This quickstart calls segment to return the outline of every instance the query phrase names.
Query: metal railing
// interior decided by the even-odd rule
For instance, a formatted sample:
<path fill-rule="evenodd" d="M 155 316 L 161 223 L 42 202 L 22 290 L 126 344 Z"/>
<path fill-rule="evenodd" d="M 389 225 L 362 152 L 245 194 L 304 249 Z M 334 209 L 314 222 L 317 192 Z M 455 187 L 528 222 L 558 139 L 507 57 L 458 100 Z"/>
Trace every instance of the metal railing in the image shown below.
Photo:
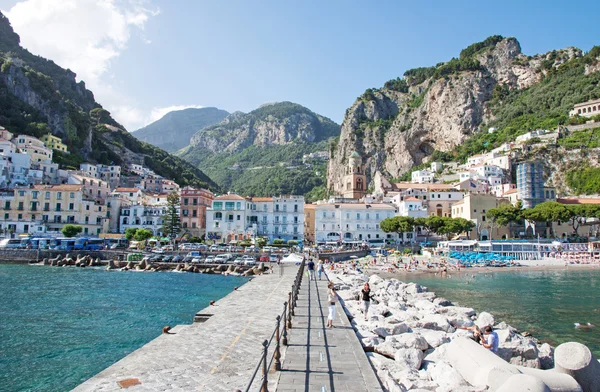
<path fill-rule="evenodd" d="M 276 316 L 276 322 L 275 327 L 269 339 L 262 342 L 262 351 L 260 359 L 255 369 L 247 386 L 243 391 L 248 392 L 257 378 L 258 372 L 261 371 L 262 375 L 260 379 L 260 392 L 268 392 L 268 373 L 271 368 L 276 371 L 281 370 L 281 345 L 288 346 L 288 330 L 292 328 L 292 317 L 295 316 L 294 311 L 302 281 L 303 273 L 305 265 L 304 259 L 301 263 L 292 286 L 292 291 L 288 293 L 288 300 L 283 303 L 284 306 L 282 314 Z M 273 352 L 270 356 L 269 354 L 269 348 L 274 342 L 275 346 Z"/>

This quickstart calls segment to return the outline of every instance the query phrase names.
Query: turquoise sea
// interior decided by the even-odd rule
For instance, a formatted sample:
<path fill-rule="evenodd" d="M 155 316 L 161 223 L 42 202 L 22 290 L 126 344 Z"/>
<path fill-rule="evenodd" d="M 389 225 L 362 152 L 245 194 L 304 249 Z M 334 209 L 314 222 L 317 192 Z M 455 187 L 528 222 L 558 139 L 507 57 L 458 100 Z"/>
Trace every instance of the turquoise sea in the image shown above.
<path fill-rule="evenodd" d="M 471 307 L 479 312 L 487 311 L 493 314 L 497 322 L 504 321 L 521 331 L 528 331 L 535 337 L 554 345 L 569 341 L 576 341 L 585 344 L 600 358 L 600 270 L 592 269 L 529 271 L 507 272 L 479 272 L 475 270 L 452 274 L 452 278 L 442 278 L 438 276 L 422 276 L 406 279 L 426 286 L 437 294 L 463 306 Z M 596 328 L 587 330 L 574 328 L 574 322 L 595 324 Z"/>
<path fill-rule="evenodd" d="M 190 324 L 195 313 L 208 305 L 210 300 L 217 300 L 246 282 L 246 278 L 170 272 L 152 273 L 122 272 L 88 268 L 36 266 L 12 264 L 0 264 L 0 391 L 68 391 L 159 335 L 164 325 Z"/>

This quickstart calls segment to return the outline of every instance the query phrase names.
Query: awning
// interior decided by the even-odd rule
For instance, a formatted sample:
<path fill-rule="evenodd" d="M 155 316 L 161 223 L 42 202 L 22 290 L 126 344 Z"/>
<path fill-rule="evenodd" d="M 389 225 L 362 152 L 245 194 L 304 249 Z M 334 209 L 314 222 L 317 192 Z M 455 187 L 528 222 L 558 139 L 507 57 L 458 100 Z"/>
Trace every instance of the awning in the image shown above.
<path fill-rule="evenodd" d="M 292 253 L 281 260 L 283 262 L 292 262 L 296 263 L 298 262 L 302 262 L 303 258 L 303 256 L 296 254 Z"/>

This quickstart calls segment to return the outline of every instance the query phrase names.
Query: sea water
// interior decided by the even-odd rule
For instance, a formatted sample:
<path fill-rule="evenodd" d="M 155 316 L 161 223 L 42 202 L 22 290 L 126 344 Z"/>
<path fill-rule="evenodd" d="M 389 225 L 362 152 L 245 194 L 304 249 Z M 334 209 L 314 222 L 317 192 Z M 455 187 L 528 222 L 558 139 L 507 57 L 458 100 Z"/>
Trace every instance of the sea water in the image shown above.
<path fill-rule="evenodd" d="M 167 272 L 152 273 L 111 271 L 94 268 L 59 267 L 0 264 L 0 391 L 68 391 L 161 334 L 164 325 L 191 324 L 194 313 L 209 305 L 210 300 L 218 300 L 247 281 L 243 277 Z"/>
<path fill-rule="evenodd" d="M 494 315 L 496 322 L 504 321 L 521 331 L 530 332 L 534 337 L 554 345 L 570 341 L 576 341 L 586 345 L 600 359 L 600 269 L 589 269 L 485 272 L 472 269 L 459 273 L 449 273 L 451 277 L 431 276 L 420 276 L 408 277 L 403 280 L 411 281 L 427 286 L 429 290 L 458 304 L 474 308 L 478 312 L 487 311 Z M 595 324 L 594 329 L 575 329 L 574 322 Z"/>

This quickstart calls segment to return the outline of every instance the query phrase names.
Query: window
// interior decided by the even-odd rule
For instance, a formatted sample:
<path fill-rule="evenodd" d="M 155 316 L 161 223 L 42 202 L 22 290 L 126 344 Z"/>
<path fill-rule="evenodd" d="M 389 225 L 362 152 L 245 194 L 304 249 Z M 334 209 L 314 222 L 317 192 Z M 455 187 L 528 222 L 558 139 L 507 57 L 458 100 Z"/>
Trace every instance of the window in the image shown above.
<path fill-rule="evenodd" d="M 326 218 L 326 212 L 323 212 L 322 215 L 323 218 Z"/>
<path fill-rule="evenodd" d="M 62 199 L 62 192 L 57 192 L 57 199 L 60 200 Z"/>
<path fill-rule="evenodd" d="M 4 218 L 6 220 L 10 219 L 9 218 L 9 214 L 7 213 L 5 213 Z"/>
<path fill-rule="evenodd" d="M 18 215 L 18 220 L 22 220 L 22 215 L 20 212 Z"/>
<path fill-rule="evenodd" d="M 279 204 L 276 204 L 275 207 L 275 211 L 278 212 L 279 212 Z"/>
<path fill-rule="evenodd" d="M 5 204 L 4 209 L 6 210 L 10 210 L 11 206 L 10 208 L 10 201 L 5 201 Z"/>
<path fill-rule="evenodd" d="M 19 196 L 24 197 L 25 193 L 25 191 L 19 191 L 18 194 L 19 192 Z"/>
<path fill-rule="evenodd" d="M 356 219 L 359 220 L 361 219 L 360 214 L 361 213 L 357 213 Z"/>
<path fill-rule="evenodd" d="M 376 220 L 379 220 L 380 218 L 379 213 L 376 213 Z"/>
<path fill-rule="evenodd" d="M 18 205 L 18 210 L 22 211 L 23 209 L 23 202 L 19 202 Z"/>
<path fill-rule="evenodd" d="M 296 215 L 294 218 L 294 223 L 297 224 L 298 222 L 298 218 Z"/>
<path fill-rule="evenodd" d="M 74 203 L 69 203 L 69 210 L 74 210 Z"/>
<path fill-rule="evenodd" d="M 346 215 L 346 219 L 350 219 L 350 213 L 347 213 Z"/>
<path fill-rule="evenodd" d="M 187 206 L 189 202 L 188 198 L 184 198 L 183 201 L 183 205 Z"/>
<path fill-rule="evenodd" d="M 237 210 L 241 210 L 241 203 L 239 202 L 236 203 L 236 208 Z"/>
<path fill-rule="evenodd" d="M 294 205 L 294 212 L 298 212 L 298 205 Z"/>
<path fill-rule="evenodd" d="M 38 197 L 38 193 L 40 192 L 36 191 L 33 191 L 32 193 L 32 197 L 33 199 L 37 199 Z"/>
<path fill-rule="evenodd" d="M 263 211 L 267 212 L 265 211 L 267 211 L 267 206 L 265 203 L 263 206 Z"/>
<path fill-rule="evenodd" d="M 182 216 L 187 217 L 188 215 L 188 211 L 189 210 L 185 209 L 180 212 L 182 212 Z"/>
<path fill-rule="evenodd" d="M 197 214 L 197 210 L 192 210 L 192 215 L 193 217 L 197 217 L 198 215 Z"/>
<path fill-rule="evenodd" d="M 235 203 L 233 202 L 225 202 L 225 209 L 228 210 L 233 210 L 235 206 Z"/>
<path fill-rule="evenodd" d="M 75 193 L 73 192 L 70 193 L 70 197 L 71 199 L 75 198 Z M 100 191 L 97 192 L 100 193 Z"/>
<path fill-rule="evenodd" d="M 192 228 L 196 228 L 197 226 L 196 222 L 192 222 Z"/>
<path fill-rule="evenodd" d="M 240 221 L 241 219 L 241 215 L 237 215 L 237 221 Z"/>
<path fill-rule="evenodd" d="M 61 203 L 56 203 L 56 211 L 61 211 Z"/>
<path fill-rule="evenodd" d="M 370 218 L 370 217 L 369 213 L 366 213 L 366 220 L 369 220 Z"/>
<path fill-rule="evenodd" d="M 213 209 L 216 210 L 221 210 L 223 207 L 223 203 L 221 202 L 213 202 Z"/>

